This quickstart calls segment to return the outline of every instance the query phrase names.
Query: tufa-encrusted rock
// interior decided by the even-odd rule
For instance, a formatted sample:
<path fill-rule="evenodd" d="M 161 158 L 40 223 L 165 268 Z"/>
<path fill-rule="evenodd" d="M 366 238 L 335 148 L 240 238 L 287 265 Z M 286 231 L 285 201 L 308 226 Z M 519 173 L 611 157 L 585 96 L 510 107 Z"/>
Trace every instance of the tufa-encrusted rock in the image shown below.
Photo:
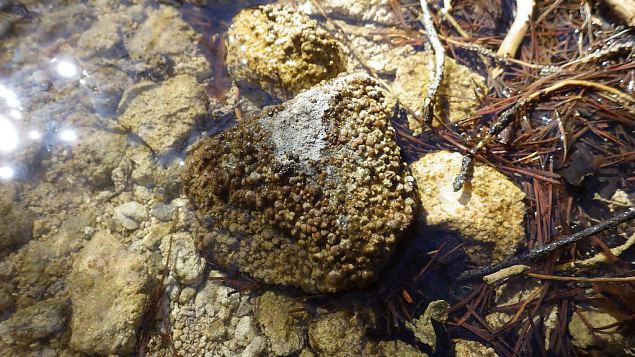
<path fill-rule="evenodd" d="M 227 63 L 231 74 L 240 86 L 259 88 L 274 96 L 282 98 L 289 97 L 322 81 L 336 77 L 345 67 L 345 61 L 338 44 L 327 32 L 319 28 L 316 22 L 305 15 L 280 6 L 268 5 L 241 11 L 234 19 L 228 32 Z"/>
<path fill-rule="evenodd" d="M 635 348 L 635 337 L 633 325 L 624 324 L 621 328 L 617 326 L 610 328 L 606 328 L 599 330 L 593 330 L 596 328 L 613 325 L 627 318 L 623 312 L 607 304 L 596 303 L 594 304 L 581 304 L 572 315 L 568 327 L 569 332 L 572 338 L 572 344 L 583 352 L 584 354 L 595 357 L 604 356 L 624 356 L 629 355 L 628 351 L 633 351 Z"/>
<path fill-rule="evenodd" d="M 476 164 L 471 182 L 458 192 L 454 192 L 452 185 L 454 179 L 460 171 L 462 156 L 458 153 L 442 151 L 425 155 L 411 166 L 412 172 L 417 184 L 419 196 L 429 225 L 439 225 L 459 232 L 466 238 L 465 250 L 471 259 L 480 264 L 487 264 L 498 262 L 514 254 L 517 248 L 524 238 L 524 228 L 523 223 L 525 208 L 523 201 L 524 193 L 511 181 L 495 169 L 486 165 Z"/>
<path fill-rule="evenodd" d="M 315 352 L 320 356 L 360 356 L 365 349 L 366 327 L 360 318 L 344 311 L 338 311 L 317 317 L 313 323 L 309 326 L 308 335 L 310 345 Z"/>
<path fill-rule="evenodd" d="M 226 267 L 234 267 L 267 283 L 295 285 L 309 292 L 327 292 L 364 287 L 374 280 L 378 271 L 387 261 L 400 235 L 409 225 L 414 215 L 415 203 L 411 196 L 412 187 L 407 168 L 400 160 L 400 151 L 387 115 L 383 97 L 376 83 L 366 75 L 354 74 L 335 79 L 301 93 L 297 97 L 257 119 L 241 121 L 237 127 L 202 142 L 189 153 L 183 178 L 185 192 L 210 232 L 201 236 L 198 245 L 214 262 Z"/>

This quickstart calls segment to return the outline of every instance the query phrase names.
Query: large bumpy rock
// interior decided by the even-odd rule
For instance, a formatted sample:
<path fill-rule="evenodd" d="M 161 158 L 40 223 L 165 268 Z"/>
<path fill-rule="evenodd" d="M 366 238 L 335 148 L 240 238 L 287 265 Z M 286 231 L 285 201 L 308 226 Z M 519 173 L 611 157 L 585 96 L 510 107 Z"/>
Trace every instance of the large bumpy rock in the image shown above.
<path fill-rule="evenodd" d="M 299 94 L 296 98 L 256 119 L 241 121 L 237 127 L 202 142 L 189 153 L 184 172 L 184 189 L 201 220 L 210 231 L 202 235 L 197 245 L 216 263 L 229 268 L 237 268 L 267 283 L 295 285 L 309 292 L 329 292 L 366 286 L 375 279 L 377 272 L 387 261 L 400 235 L 410 223 L 414 215 L 415 203 L 411 197 L 412 185 L 407 169 L 400 160 L 400 154 L 380 90 L 374 81 L 362 74 L 353 74 L 330 81 Z"/>
<path fill-rule="evenodd" d="M 72 331 L 70 344 L 74 349 L 90 354 L 129 354 L 135 349 L 137 331 L 142 317 L 146 310 L 149 299 L 150 282 L 144 257 L 139 254 L 127 251 L 125 246 L 109 234 L 98 232 L 84 248 L 75 262 L 70 277 L 70 289 L 73 306 L 71 325 Z"/>
<path fill-rule="evenodd" d="M 345 69 L 345 62 L 338 44 L 326 31 L 319 29 L 317 23 L 305 15 L 279 6 L 269 5 L 241 11 L 234 19 L 228 33 L 227 64 L 234 79 L 242 86 L 259 88 L 277 97 L 285 98 L 293 95 L 321 81 L 335 77 Z"/>
<path fill-rule="evenodd" d="M 476 164 L 471 182 L 458 192 L 454 192 L 452 185 L 454 179 L 460 171 L 462 156 L 458 153 L 443 151 L 425 155 L 410 167 L 417 183 L 419 196 L 429 225 L 438 225 L 461 233 L 466 238 L 465 250 L 472 260 L 483 265 L 500 261 L 513 254 L 524 238 L 524 229 L 523 222 L 525 210 L 523 200 L 525 195 L 515 184 L 493 168 L 485 165 Z"/>

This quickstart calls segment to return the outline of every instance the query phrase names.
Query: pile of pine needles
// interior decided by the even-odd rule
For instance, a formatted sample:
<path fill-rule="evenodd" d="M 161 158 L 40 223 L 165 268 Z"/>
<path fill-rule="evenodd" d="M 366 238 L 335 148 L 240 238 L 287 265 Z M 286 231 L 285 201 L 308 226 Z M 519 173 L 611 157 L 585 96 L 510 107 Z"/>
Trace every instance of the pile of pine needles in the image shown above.
<path fill-rule="evenodd" d="M 538 1 L 515 59 L 495 55 L 513 18 L 514 1 L 479 0 L 456 2 L 451 12 L 446 13 L 439 1 L 428 2 L 436 30 L 447 55 L 487 77 L 489 91 L 481 100 L 481 108 L 471 116 L 453 125 L 445 125 L 421 137 L 413 136 L 404 126 L 397 129 L 407 155 L 415 158 L 429 152 L 444 149 L 466 153 L 472 150 L 476 160 L 495 167 L 517 182 L 526 194 L 526 251 L 544 251 L 522 263 L 529 265 L 529 272 L 509 280 L 539 279 L 542 283 L 537 291 L 513 305 L 495 306 L 495 287 L 477 281 L 469 286 L 471 290 L 452 307 L 449 324 L 449 336 L 476 338 L 494 348 L 500 356 L 539 355 L 577 355 L 567 330 L 570 319 L 577 307 L 593 298 L 613 306 L 627 317 L 610 328 L 620 327 L 635 319 L 635 285 L 634 272 L 626 253 L 618 258 L 609 247 L 623 244 L 634 228 L 616 224 L 633 219 L 632 208 L 611 202 L 611 195 L 619 189 L 631 194 L 635 189 L 635 103 L 632 95 L 635 85 L 635 36 L 632 31 L 605 20 L 594 5 L 585 1 L 560 0 Z M 408 44 L 423 47 L 428 40 L 418 21 L 421 15 L 420 2 L 391 0 L 391 6 L 402 20 L 400 33 L 391 35 L 395 45 Z M 546 252 L 543 248 L 566 236 L 608 220 L 619 212 L 628 217 L 585 235 L 571 244 L 555 246 Z M 558 267 L 598 255 L 603 256 L 608 264 L 575 271 L 575 276 L 561 276 Z M 498 330 L 486 322 L 485 315 L 497 311 L 510 313 L 512 319 Z M 557 321 L 546 345 L 545 316 L 555 307 L 557 311 Z M 439 247 L 419 275 L 427 273 L 436 257 L 448 255 L 449 246 Z M 414 300 L 405 289 L 398 302 L 389 302 L 393 307 Z M 431 136 L 440 140 L 429 141 Z"/>

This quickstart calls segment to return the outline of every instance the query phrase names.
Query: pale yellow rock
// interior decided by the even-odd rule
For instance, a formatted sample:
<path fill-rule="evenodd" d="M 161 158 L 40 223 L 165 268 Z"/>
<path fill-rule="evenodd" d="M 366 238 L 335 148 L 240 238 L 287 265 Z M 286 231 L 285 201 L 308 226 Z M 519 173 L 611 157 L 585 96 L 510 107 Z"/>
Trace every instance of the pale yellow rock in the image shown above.
<path fill-rule="evenodd" d="M 574 312 L 568 325 L 569 331 L 573 340 L 572 344 L 578 348 L 585 351 L 592 356 L 618 356 L 627 355 L 626 351 L 635 348 L 635 337 L 629 329 L 621 330 L 617 327 L 602 329 L 600 333 L 594 331 L 587 326 L 587 323 L 596 328 L 606 326 L 622 320 L 626 317 L 619 312 L 604 306 L 591 306 L 584 304 L 578 305 L 578 309 Z"/>
<path fill-rule="evenodd" d="M 71 331 L 70 346 L 79 351 L 90 354 L 128 354 L 134 351 L 137 340 L 137 333 L 142 317 L 146 310 L 149 299 L 150 282 L 144 257 L 140 254 L 127 251 L 125 246 L 109 233 L 98 232 L 79 254 L 69 279 L 69 286 L 72 304 Z"/>
<path fill-rule="evenodd" d="M 520 279 L 516 279 L 503 284 L 495 288 L 495 304 L 498 307 L 524 303 L 523 302 L 537 297 L 542 284 L 536 280 L 525 281 Z M 489 326 L 495 330 L 499 329 L 509 322 L 513 318 L 513 314 L 505 312 L 493 312 L 486 315 L 485 319 Z M 522 321 L 526 320 L 526 315 L 522 315 L 521 320 Z M 536 316 L 533 322 L 538 323 L 538 317 Z"/>
<path fill-rule="evenodd" d="M 426 309 L 423 315 L 411 322 L 406 322 L 406 327 L 411 330 L 418 341 L 431 347 L 434 352 L 436 349 L 436 342 L 437 340 L 436 335 L 432 321 L 433 320 L 443 323 L 447 321 L 450 306 L 445 300 L 435 300 L 430 303 Z"/>
<path fill-rule="evenodd" d="M 487 88 L 483 77 L 464 66 L 457 63 L 454 59 L 446 57 L 443 79 L 435 97 L 434 106 L 434 116 L 448 123 L 453 123 L 467 117 L 477 110 L 480 104 L 476 94 L 485 94 Z M 430 75 L 434 70 L 433 54 L 429 52 L 418 52 L 402 59 L 396 73 L 396 78 L 393 84 L 393 90 L 401 103 L 416 113 L 420 113 L 421 107 L 431 80 Z M 415 135 L 420 134 L 422 130 L 421 123 L 409 114 L 408 121 L 409 126 Z M 432 125 L 436 127 L 442 124 L 435 118 Z"/>
<path fill-rule="evenodd" d="M 198 84 L 195 77 L 191 75 L 179 75 L 158 84 L 150 82 L 142 82 L 130 88 L 124 93 L 118 111 L 123 112 L 118 119 L 119 124 L 124 128 L 139 136 L 155 153 L 163 154 L 176 147 L 188 138 L 193 129 L 207 117 L 207 98 L 203 86 Z"/>
<path fill-rule="evenodd" d="M 197 34 L 186 22 L 181 19 L 179 12 L 176 8 L 169 6 L 162 6 L 157 9 L 149 12 L 148 18 L 127 42 L 127 47 L 131 58 L 136 59 L 142 59 L 159 54 L 164 55 L 179 55 L 191 52 L 196 48 L 197 38 Z"/>
<path fill-rule="evenodd" d="M 492 167 L 476 163 L 471 184 L 464 185 L 462 190 L 454 192 L 452 185 L 454 179 L 460 171 L 462 156 L 458 153 L 442 151 L 425 155 L 411 166 L 411 171 L 417 183 L 418 191 L 428 225 L 439 226 L 459 232 L 465 239 L 465 251 L 472 260 L 480 264 L 487 264 L 499 262 L 514 254 L 524 238 L 524 230 L 523 223 L 525 208 L 523 201 L 525 195 L 514 183 Z"/>
<path fill-rule="evenodd" d="M 272 351 L 277 355 L 287 355 L 295 353 L 301 350 L 305 344 L 305 339 L 309 317 L 302 304 L 294 299 L 269 291 L 258 298 L 256 306 L 256 312 L 255 317 L 260 327 L 267 339 Z"/>
<path fill-rule="evenodd" d="M 456 344 L 454 344 L 455 357 L 498 357 L 498 355 L 493 348 L 484 346 L 484 345 L 476 341 L 458 339 L 452 341 Z"/>
<path fill-rule="evenodd" d="M 395 356 L 404 357 L 429 357 L 426 353 L 420 351 L 418 347 L 409 344 L 400 340 L 392 340 L 390 341 L 380 341 L 378 342 L 372 341 L 368 343 L 364 352 L 363 356 L 372 357 L 391 357 Z"/>

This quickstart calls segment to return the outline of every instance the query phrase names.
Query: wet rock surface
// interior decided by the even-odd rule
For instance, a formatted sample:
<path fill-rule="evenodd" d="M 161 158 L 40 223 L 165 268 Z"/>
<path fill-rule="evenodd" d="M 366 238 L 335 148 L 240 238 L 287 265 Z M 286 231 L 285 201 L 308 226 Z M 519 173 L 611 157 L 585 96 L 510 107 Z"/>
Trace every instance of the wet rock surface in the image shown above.
<path fill-rule="evenodd" d="M 207 223 L 209 230 L 198 243 L 200 249 L 216 262 L 227 267 L 234 267 L 268 283 L 298 286 L 308 292 L 328 292 L 363 287 L 374 280 L 377 272 L 385 263 L 400 235 L 413 219 L 414 202 L 410 196 L 412 189 L 407 170 L 400 160 L 400 152 L 394 140 L 394 132 L 389 123 L 382 96 L 374 82 L 364 75 L 355 74 L 338 78 L 302 93 L 289 102 L 258 119 L 241 122 L 237 127 L 202 142 L 189 154 L 183 178 L 186 192 L 202 221 Z"/>
<path fill-rule="evenodd" d="M 169 79 L 157 85 L 151 82 L 142 82 L 127 90 L 124 94 L 118 109 L 123 113 L 118 120 L 119 124 L 124 128 L 139 136 L 155 153 L 164 154 L 185 141 L 195 127 L 207 118 L 207 105 L 206 96 L 202 86 L 197 83 L 196 78 L 190 75 L 180 75 Z"/>
<path fill-rule="evenodd" d="M 9 344 L 28 345 L 36 341 L 48 338 L 63 331 L 68 318 L 70 307 L 67 301 L 59 299 L 48 299 L 50 300 L 41 301 L 31 306 L 18 310 L 8 319 L 0 323 L 0 337 L 4 342 Z"/>
<path fill-rule="evenodd" d="M 305 15 L 282 6 L 268 5 L 256 8 L 243 10 L 234 19 L 228 32 L 227 65 L 233 77 L 241 86 L 259 88 L 276 97 L 289 98 L 323 80 L 332 79 L 345 69 L 345 61 L 338 43 L 325 31 L 319 28 L 316 22 Z"/>
<path fill-rule="evenodd" d="M 311 347 L 319 356 L 352 356 L 361 355 L 365 346 L 358 342 L 363 341 L 365 334 L 365 328 L 364 324 L 359 317 L 350 314 L 344 311 L 337 311 L 319 316 L 309 325 L 308 336 Z"/>
<path fill-rule="evenodd" d="M 257 299 L 256 319 L 259 325 L 267 339 L 272 351 L 277 355 L 288 355 L 300 351 L 305 345 L 305 336 L 307 332 L 308 323 L 310 315 L 305 311 L 304 306 L 290 298 L 271 292 L 267 292 Z"/>
<path fill-rule="evenodd" d="M 80 351 L 93 354 L 127 354 L 133 351 L 137 342 L 137 329 L 148 306 L 151 283 L 143 257 L 139 254 L 127 251 L 125 246 L 110 234 L 98 232 L 83 249 L 74 264 L 70 280 L 70 296 L 73 304 L 70 345 Z"/>
<path fill-rule="evenodd" d="M 486 346 L 476 341 L 459 339 L 454 341 L 454 350 L 456 357 L 498 357 L 494 349 Z"/>
<path fill-rule="evenodd" d="M 525 213 L 524 194 L 516 185 L 492 167 L 476 164 L 471 185 L 467 185 L 461 190 L 455 193 L 452 186 L 454 178 L 460 171 L 462 156 L 457 153 L 442 151 L 426 155 L 410 166 L 416 181 L 420 200 L 424 210 L 427 224 L 441 226 L 458 232 L 466 238 L 465 251 L 471 259 L 480 264 L 488 264 L 498 262 L 514 254 L 524 238 L 523 222 Z"/>
<path fill-rule="evenodd" d="M 176 1 L 26 1 L 7 19 L 6 4 L 0 4 L 0 114 L 17 128 L 19 146 L 13 151 L 0 154 L 0 222 L 5 228 L 0 234 L 0 356 L 74 356 L 96 355 L 201 356 L 425 356 L 431 337 L 437 338 L 429 315 L 411 316 L 420 328 L 397 327 L 396 336 L 385 331 L 387 321 L 376 321 L 373 312 L 384 318 L 384 304 L 371 311 L 349 296 L 373 292 L 368 290 L 332 295 L 326 292 L 365 288 L 385 267 L 386 260 L 415 209 L 409 201 L 407 170 L 395 164 L 399 156 L 383 108 L 376 83 L 314 89 L 310 95 L 252 118 L 270 98 L 264 92 L 252 99 L 248 88 L 256 87 L 283 101 L 340 73 L 371 69 L 416 110 L 427 87 L 429 58 L 424 45 L 408 44 L 424 37 L 403 32 L 402 14 L 412 24 L 415 11 L 396 12 L 390 0 L 318 1 L 331 21 L 326 23 L 312 2 L 287 3 L 241 11 L 231 30 L 253 37 L 228 38 L 224 32 L 236 11 L 262 1 L 197 0 L 189 2 L 210 7 L 201 9 Z M 597 328 L 626 317 L 576 301 L 576 309 L 563 317 L 549 305 L 531 321 L 534 327 L 544 323 L 547 334 L 565 317 L 575 347 L 590 355 L 623 354 L 630 346 L 628 329 L 607 329 L 607 334 L 591 330 L 580 318 L 581 314 Z M 448 58 L 446 78 L 435 109 L 448 123 L 469 115 L 475 104 L 473 82 L 481 81 Z M 473 210 L 463 210 L 464 220 L 445 215 L 439 226 L 473 234 L 465 240 L 473 260 L 489 262 L 513 242 L 486 227 L 499 225 L 501 221 L 477 221 L 471 232 Z M 209 168 L 200 167 L 194 203 L 199 207 L 196 213 L 181 190 L 182 160 L 187 145 L 223 129 L 224 121 L 239 122 L 237 128 L 196 147 L 210 145 Z M 506 305 L 521 304 L 538 291 L 534 283 L 519 287 L 506 283 L 496 289 L 489 304 L 503 311 L 482 316 L 490 328 L 501 328 L 515 315 Z M 495 356 L 494 350 L 477 341 L 453 341 L 456 356 Z M 226 67 L 223 40 L 228 40 L 233 77 L 226 93 L 215 87 Z M 453 181 L 454 159 L 446 176 L 431 173 L 425 187 Z M 521 205 L 491 198 L 515 217 Z M 258 283 L 262 281 L 300 287 L 320 295 L 308 297 L 297 289 Z M 617 212 L 630 203 L 615 195 L 611 199 Z M 444 355 L 448 340 L 442 339 L 435 355 Z M 153 308 L 150 321 L 139 323 L 141 314 Z M 163 288 L 154 292 L 152 281 L 163 280 Z M 150 299 L 153 292 L 164 293 L 158 301 Z M 7 168 L 15 169 L 14 176 L 6 180 Z M 197 217 L 212 233 L 201 230 Z M 524 314 L 517 322 L 530 323 Z"/>
<path fill-rule="evenodd" d="M 619 331 L 618 327 L 607 328 L 609 329 L 593 330 L 597 328 L 611 325 L 623 320 L 625 315 L 613 308 L 599 304 L 584 304 L 577 309 L 573 314 L 569 323 L 569 330 L 573 339 L 572 343 L 577 347 L 593 356 L 604 356 L 609 355 L 613 356 L 626 355 L 635 348 L 635 340 L 633 333 L 633 326 L 625 326 L 623 331 Z"/>
<path fill-rule="evenodd" d="M 0 226 L 3 227 L 0 231 L 0 259 L 26 243 L 32 238 L 33 222 L 32 214 L 17 202 L 15 202 L 11 196 L 10 190 L 0 190 L 1 197 L 0 198 Z"/>
<path fill-rule="evenodd" d="M 139 228 L 140 223 L 146 219 L 148 215 L 147 211 L 143 205 L 137 202 L 131 201 L 118 206 L 114 208 L 115 213 L 115 217 L 122 226 L 127 229 L 132 230 Z"/>

